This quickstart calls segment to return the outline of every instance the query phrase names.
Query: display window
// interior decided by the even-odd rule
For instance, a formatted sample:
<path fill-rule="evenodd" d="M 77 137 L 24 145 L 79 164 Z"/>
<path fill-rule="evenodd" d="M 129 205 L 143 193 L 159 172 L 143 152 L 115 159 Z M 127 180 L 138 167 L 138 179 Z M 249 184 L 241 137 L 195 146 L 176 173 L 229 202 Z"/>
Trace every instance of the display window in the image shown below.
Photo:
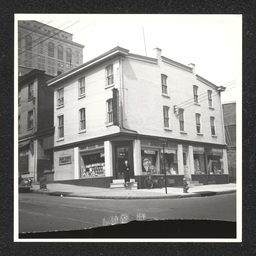
<path fill-rule="evenodd" d="M 143 150 L 141 151 L 142 167 L 142 173 L 145 174 L 151 173 L 152 174 L 156 174 L 160 173 L 160 172 L 157 167 L 158 163 L 157 162 L 158 151 L 152 150 Z"/>
<path fill-rule="evenodd" d="M 174 175 L 178 174 L 178 168 L 177 155 L 177 151 L 175 150 L 169 150 L 167 149 L 164 154 L 162 152 L 160 156 L 161 164 L 161 173 L 164 174 L 166 169 L 166 173 L 169 175 Z M 165 170 L 164 167 L 164 162 L 165 164 Z"/>
<path fill-rule="evenodd" d="M 206 174 L 205 161 L 205 155 L 203 154 L 194 154 L 194 168 L 195 174 Z"/>
<path fill-rule="evenodd" d="M 80 177 L 82 178 L 86 178 L 101 177 L 105 176 L 105 164 L 104 153 L 103 151 L 99 153 L 90 154 L 81 156 L 81 173 Z"/>
<path fill-rule="evenodd" d="M 208 155 L 207 157 L 208 163 L 207 168 L 208 174 L 224 174 L 223 160 L 223 156 L 221 155 Z"/>

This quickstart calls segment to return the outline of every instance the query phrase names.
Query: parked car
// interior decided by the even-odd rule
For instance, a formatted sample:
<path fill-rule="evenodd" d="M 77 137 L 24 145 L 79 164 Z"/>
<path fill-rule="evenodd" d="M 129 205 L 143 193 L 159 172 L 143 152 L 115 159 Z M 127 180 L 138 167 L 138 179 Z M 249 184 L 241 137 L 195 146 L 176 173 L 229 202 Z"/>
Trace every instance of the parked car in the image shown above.
<path fill-rule="evenodd" d="M 19 191 L 26 191 L 26 192 L 30 191 L 30 190 L 32 187 L 32 181 L 31 179 L 26 177 L 24 178 L 23 179 L 21 175 L 19 175 Z"/>

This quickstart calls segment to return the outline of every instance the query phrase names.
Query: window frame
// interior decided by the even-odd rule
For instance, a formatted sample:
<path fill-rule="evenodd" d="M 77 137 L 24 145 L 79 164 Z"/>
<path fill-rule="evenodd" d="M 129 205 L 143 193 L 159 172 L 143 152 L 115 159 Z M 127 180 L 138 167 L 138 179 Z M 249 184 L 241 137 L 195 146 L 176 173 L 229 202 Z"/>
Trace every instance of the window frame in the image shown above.
<path fill-rule="evenodd" d="M 184 109 L 180 108 L 179 109 L 179 120 L 180 130 L 181 132 L 185 132 L 185 126 L 184 113 Z"/>
<path fill-rule="evenodd" d="M 168 76 L 164 74 L 161 74 L 161 83 L 162 93 L 163 95 L 167 95 L 169 94 L 168 91 Z"/>
<path fill-rule="evenodd" d="M 105 87 L 109 87 L 113 85 L 114 85 L 114 77 L 113 68 L 113 64 L 108 65 L 105 69 L 106 80 L 106 84 Z M 110 71 L 112 72 L 109 72 Z"/>
<path fill-rule="evenodd" d="M 195 113 L 196 125 L 196 130 L 197 134 L 202 134 L 202 129 L 201 114 L 199 113 Z M 198 130 L 199 127 L 199 132 Z"/>
<path fill-rule="evenodd" d="M 199 103 L 198 97 L 199 99 L 198 92 L 198 86 L 194 85 L 193 86 L 194 103 L 196 104 L 200 104 Z"/>
<path fill-rule="evenodd" d="M 59 45 L 58 46 L 57 59 L 59 60 L 63 60 L 64 57 L 63 46 Z"/>
<path fill-rule="evenodd" d="M 215 117 L 211 116 L 210 115 L 210 120 L 211 134 L 212 136 L 216 136 L 216 130 Z"/>
<path fill-rule="evenodd" d="M 166 106 L 163 106 L 163 112 L 164 128 L 166 129 L 170 129 L 170 114 L 169 116 L 170 112 L 170 107 Z"/>
<path fill-rule="evenodd" d="M 85 97 L 85 77 L 82 77 L 78 79 L 78 94 L 79 98 Z M 82 88 L 83 89 L 82 91 L 84 92 L 81 92 L 81 90 Z"/>
<path fill-rule="evenodd" d="M 66 63 L 67 61 L 70 65 L 72 62 L 72 52 L 71 48 L 67 48 L 66 51 Z"/>
<path fill-rule="evenodd" d="M 58 139 L 64 139 L 64 114 L 61 114 L 57 116 L 58 120 Z"/>
<path fill-rule="evenodd" d="M 27 130 L 30 130 L 34 128 L 34 112 L 35 111 L 32 110 L 28 111 L 27 118 Z M 32 121 L 31 119 L 32 116 Z"/>
<path fill-rule="evenodd" d="M 212 95 L 212 91 L 210 90 L 208 90 L 208 106 L 211 108 L 213 108 L 213 102 Z"/>
<path fill-rule="evenodd" d="M 20 123 L 21 115 L 18 115 L 18 134 L 22 133 L 21 132 L 21 124 Z"/>
<path fill-rule="evenodd" d="M 21 104 L 21 90 L 22 89 L 18 90 L 18 106 L 22 105 Z"/>
<path fill-rule="evenodd" d="M 32 37 L 30 35 L 26 35 L 25 40 L 25 50 L 28 51 L 32 51 Z"/>
<path fill-rule="evenodd" d="M 48 45 L 48 57 L 54 58 L 54 44 L 51 42 L 49 42 Z"/>
<path fill-rule="evenodd" d="M 80 110 L 79 108 L 79 129 L 80 133 L 81 131 L 85 131 L 86 129 L 86 110 L 85 108 L 81 108 Z"/>
<path fill-rule="evenodd" d="M 113 105 L 113 98 L 111 98 L 106 101 L 107 105 L 107 120 L 106 122 L 108 125 L 113 124 L 114 120 L 114 116 Z"/>
<path fill-rule="evenodd" d="M 64 87 L 62 87 L 58 89 L 57 92 L 57 108 L 63 107 L 64 105 Z M 62 95 L 59 93 L 62 92 Z"/>
<path fill-rule="evenodd" d="M 34 97 L 34 83 L 32 82 L 33 83 L 29 83 L 28 86 L 28 101 L 32 100 Z"/>

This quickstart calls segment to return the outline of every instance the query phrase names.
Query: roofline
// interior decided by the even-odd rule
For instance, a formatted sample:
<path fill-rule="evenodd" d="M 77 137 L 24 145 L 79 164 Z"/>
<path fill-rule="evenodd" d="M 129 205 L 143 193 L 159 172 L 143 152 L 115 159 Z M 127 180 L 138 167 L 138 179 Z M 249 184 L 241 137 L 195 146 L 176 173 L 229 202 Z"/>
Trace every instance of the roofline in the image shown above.
<path fill-rule="evenodd" d="M 102 54 L 83 64 L 78 67 L 60 75 L 48 81 L 46 85 L 51 86 L 63 80 L 71 77 L 74 75 L 78 74 L 78 73 L 98 64 L 102 62 L 108 60 L 106 59 L 112 58 L 119 55 L 122 56 L 127 56 L 129 52 L 130 51 L 126 49 L 118 46 L 109 51 Z"/>
<path fill-rule="evenodd" d="M 217 90 L 218 90 L 219 86 L 216 85 L 202 77 L 198 75 L 196 75 L 198 81 L 199 80 L 201 82 L 202 82 L 210 86 L 211 87 L 212 87 Z M 225 88 L 224 86 L 223 88 Z"/>
<path fill-rule="evenodd" d="M 234 101 L 223 102 L 222 105 L 231 104 L 235 104 L 233 103 L 237 104 L 236 103 L 235 99 Z"/>
<path fill-rule="evenodd" d="M 185 65 L 175 61 L 163 56 L 161 56 L 161 57 L 163 61 L 164 62 L 165 62 L 172 65 L 187 71 L 192 73 L 192 68 L 189 67 Z"/>

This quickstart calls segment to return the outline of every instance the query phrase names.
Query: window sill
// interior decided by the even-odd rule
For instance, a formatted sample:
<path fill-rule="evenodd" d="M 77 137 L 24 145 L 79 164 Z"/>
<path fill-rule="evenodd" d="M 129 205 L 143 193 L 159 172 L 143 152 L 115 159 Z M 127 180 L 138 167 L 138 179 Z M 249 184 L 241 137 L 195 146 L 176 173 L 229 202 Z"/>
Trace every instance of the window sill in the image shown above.
<path fill-rule="evenodd" d="M 170 98 L 171 97 L 167 94 L 162 93 L 162 96 L 166 98 Z"/>
<path fill-rule="evenodd" d="M 55 141 L 57 142 L 64 141 L 64 137 L 62 138 L 60 138 Z"/>
<path fill-rule="evenodd" d="M 194 105 L 198 106 L 202 106 L 198 103 L 194 103 Z"/>
<path fill-rule="evenodd" d="M 112 123 L 108 123 L 107 122 L 106 127 L 113 126 L 114 125 L 113 121 Z"/>
<path fill-rule="evenodd" d="M 217 138 L 217 135 L 212 135 L 213 138 Z"/>
<path fill-rule="evenodd" d="M 106 89 L 114 87 L 114 84 L 109 84 L 111 85 L 106 85 L 105 88 Z"/>
<path fill-rule="evenodd" d="M 57 106 L 56 109 L 59 109 L 64 107 L 64 103 L 63 105 Z"/>
<path fill-rule="evenodd" d="M 187 132 L 183 131 L 180 131 L 180 134 L 185 134 L 186 136 Z"/>
<path fill-rule="evenodd" d="M 85 98 L 85 94 L 78 96 L 78 100 L 84 98 Z"/>
<path fill-rule="evenodd" d="M 86 130 L 82 130 L 78 132 L 79 134 L 86 133 Z"/>
<path fill-rule="evenodd" d="M 198 136 L 203 136 L 203 134 L 201 133 L 197 133 Z"/>
<path fill-rule="evenodd" d="M 208 109 L 215 110 L 215 108 L 213 107 L 208 107 L 210 108 Z"/>
<path fill-rule="evenodd" d="M 165 131 L 172 131 L 172 129 L 170 128 L 164 128 Z"/>
<path fill-rule="evenodd" d="M 32 101 L 34 98 L 35 97 L 30 97 L 29 99 L 28 97 L 28 102 Z"/>
<path fill-rule="evenodd" d="M 29 128 L 28 127 L 27 131 L 33 130 L 35 128 L 33 127 Z"/>

